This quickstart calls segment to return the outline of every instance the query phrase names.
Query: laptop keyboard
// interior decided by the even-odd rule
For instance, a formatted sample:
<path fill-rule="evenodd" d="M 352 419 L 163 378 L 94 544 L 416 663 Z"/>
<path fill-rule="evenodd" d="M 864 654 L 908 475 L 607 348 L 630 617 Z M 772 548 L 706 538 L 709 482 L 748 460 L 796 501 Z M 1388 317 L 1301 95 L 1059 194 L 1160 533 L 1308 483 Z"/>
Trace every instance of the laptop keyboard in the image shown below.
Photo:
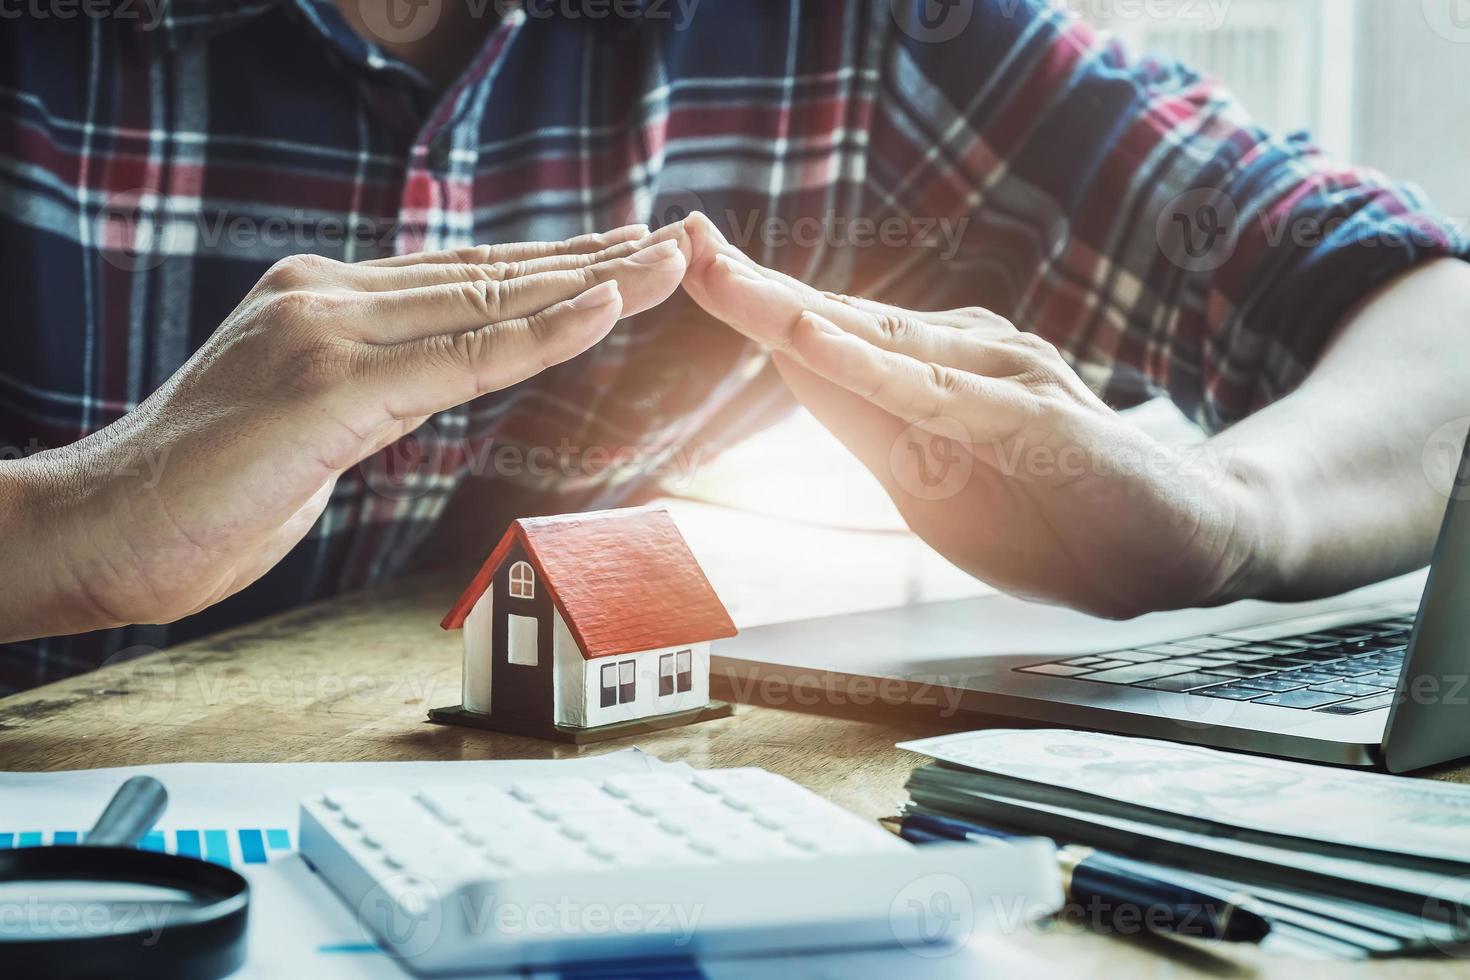
<path fill-rule="evenodd" d="M 1247 642 L 1225 636 L 1203 636 L 1177 642 L 1035 664 L 1015 669 L 1021 672 L 1061 677 L 1084 681 L 1344 715 L 1352 715 L 1391 707 L 1415 617 L 1400 616 L 1261 642 Z"/>

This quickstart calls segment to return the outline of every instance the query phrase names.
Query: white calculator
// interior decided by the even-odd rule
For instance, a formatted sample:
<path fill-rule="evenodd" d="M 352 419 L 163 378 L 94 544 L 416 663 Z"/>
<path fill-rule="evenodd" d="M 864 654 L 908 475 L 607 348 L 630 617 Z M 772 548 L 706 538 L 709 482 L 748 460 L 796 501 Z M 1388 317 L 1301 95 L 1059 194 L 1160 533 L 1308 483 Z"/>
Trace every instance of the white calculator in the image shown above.
<path fill-rule="evenodd" d="M 927 948 L 958 943 L 1002 918 L 1047 914 L 1062 901 L 1052 846 L 1043 840 L 915 847 L 782 778 L 758 768 L 614 775 L 603 779 L 533 779 L 502 787 L 455 784 L 403 789 L 327 790 L 301 804 L 300 851 L 356 913 L 365 930 L 415 974 L 437 974 L 627 958 L 702 957 L 902 945 Z"/>

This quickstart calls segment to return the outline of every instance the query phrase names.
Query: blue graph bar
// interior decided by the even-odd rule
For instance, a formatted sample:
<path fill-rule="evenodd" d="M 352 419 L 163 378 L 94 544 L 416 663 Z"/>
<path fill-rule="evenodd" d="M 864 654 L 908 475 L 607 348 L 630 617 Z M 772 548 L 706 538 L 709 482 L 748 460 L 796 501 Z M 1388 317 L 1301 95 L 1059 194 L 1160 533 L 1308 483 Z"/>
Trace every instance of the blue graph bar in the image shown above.
<path fill-rule="evenodd" d="M 231 863 L 228 832 L 224 830 L 205 830 L 204 835 L 204 847 L 206 860 L 228 867 Z"/>
<path fill-rule="evenodd" d="M 261 864 L 267 862 L 263 838 L 260 829 L 242 829 L 237 832 L 243 862 L 247 864 Z"/>
<path fill-rule="evenodd" d="M 230 866 L 234 860 L 230 837 L 235 836 L 238 841 L 240 861 L 244 864 L 264 864 L 268 862 L 270 852 L 292 850 L 291 832 L 284 828 L 239 828 L 234 830 L 210 829 L 151 830 L 136 845 L 143 850 L 175 853 L 185 856 L 205 859 L 224 866 Z M 40 846 L 44 844 L 77 844 L 86 837 L 84 833 L 72 830 L 48 831 L 0 831 L 0 849 Z"/>
<path fill-rule="evenodd" d="M 199 830 L 180 830 L 175 833 L 176 841 L 176 854 L 197 858 L 201 856 L 201 844 Z"/>

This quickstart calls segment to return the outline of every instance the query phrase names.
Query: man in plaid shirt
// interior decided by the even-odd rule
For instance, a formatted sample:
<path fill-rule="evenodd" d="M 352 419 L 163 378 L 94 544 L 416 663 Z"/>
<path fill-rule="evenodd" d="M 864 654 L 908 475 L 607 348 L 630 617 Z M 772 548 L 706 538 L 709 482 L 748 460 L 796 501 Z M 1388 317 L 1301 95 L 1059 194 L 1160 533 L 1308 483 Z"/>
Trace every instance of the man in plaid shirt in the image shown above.
<path fill-rule="evenodd" d="M 459 540 L 478 554 L 513 515 L 617 505 L 801 400 L 871 466 L 917 531 L 959 565 L 1008 590 L 1115 616 L 1255 596 L 1322 595 L 1423 564 L 1445 502 L 1434 486 L 1455 460 L 1424 448 L 1464 433 L 1470 280 L 1465 244 L 1412 188 L 1323 159 L 1304 139 L 1263 132 L 1217 83 L 1169 61 L 1137 60 L 1042 0 L 637 0 L 459 4 L 456 0 L 175 0 L 165 3 L 84 4 L 78 16 L 0 18 L 0 240 L 8 337 L 0 372 L 0 507 L 7 533 L 0 597 L 0 690 L 14 690 L 375 581 Z M 1156 446 L 1113 411 L 1163 394 L 1214 434 L 1201 448 Z"/>

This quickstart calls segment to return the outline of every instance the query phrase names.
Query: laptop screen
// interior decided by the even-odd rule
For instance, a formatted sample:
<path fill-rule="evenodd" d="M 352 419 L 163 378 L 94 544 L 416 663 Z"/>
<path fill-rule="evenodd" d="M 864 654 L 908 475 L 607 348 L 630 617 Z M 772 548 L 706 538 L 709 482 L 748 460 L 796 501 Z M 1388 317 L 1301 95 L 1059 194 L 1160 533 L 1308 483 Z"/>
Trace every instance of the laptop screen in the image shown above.
<path fill-rule="evenodd" d="M 1398 696 L 1388 719 L 1383 741 L 1384 764 L 1393 772 L 1402 772 L 1470 754 L 1470 624 L 1470 504 L 1470 441 L 1465 442 L 1454 478 L 1440 490 L 1447 496 L 1447 509 L 1398 689 Z M 1432 479 L 1429 455 L 1436 447 L 1430 446 L 1426 453 L 1426 476 Z"/>

